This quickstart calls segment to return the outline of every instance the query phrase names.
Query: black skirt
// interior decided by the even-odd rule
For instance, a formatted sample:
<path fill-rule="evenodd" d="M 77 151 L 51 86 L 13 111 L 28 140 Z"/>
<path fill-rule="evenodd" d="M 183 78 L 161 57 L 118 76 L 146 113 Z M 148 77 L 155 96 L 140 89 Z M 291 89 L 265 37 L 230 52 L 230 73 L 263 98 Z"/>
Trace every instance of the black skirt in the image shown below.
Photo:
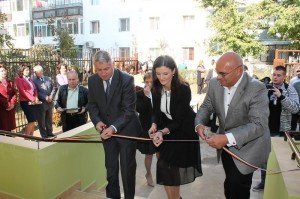
<path fill-rule="evenodd" d="M 137 148 L 142 154 L 151 155 L 157 152 L 157 146 L 156 148 L 152 141 L 139 141 L 137 145 Z M 143 131 L 145 132 L 142 133 L 142 137 L 145 138 L 149 138 L 148 132 Z"/>
<path fill-rule="evenodd" d="M 157 164 L 157 184 L 169 186 L 177 186 L 182 185 L 193 182 L 197 177 L 202 176 L 201 158 L 200 149 L 200 142 L 169 142 L 165 141 L 167 142 L 163 142 L 159 148 L 159 158 Z M 188 121 L 192 124 L 185 125 L 185 127 L 177 131 L 164 136 L 164 140 L 199 140 L 199 136 L 194 132 L 194 128 L 193 121 Z M 167 121 L 171 123 L 171 120 Z"/>

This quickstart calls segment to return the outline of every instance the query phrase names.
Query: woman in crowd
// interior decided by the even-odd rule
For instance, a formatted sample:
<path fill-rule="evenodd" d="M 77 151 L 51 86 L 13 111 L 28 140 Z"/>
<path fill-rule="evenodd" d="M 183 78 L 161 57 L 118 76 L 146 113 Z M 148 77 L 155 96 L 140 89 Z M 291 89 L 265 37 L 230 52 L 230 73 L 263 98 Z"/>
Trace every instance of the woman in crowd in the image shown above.
<path fill-rule="evenodd" d="M 144 89 L 137 91 L 137 96 L 136 107 L 143 130 L 142 137 L 146 138 L 150 138 L 149 137 L 148 131 L 151 126 L 152 122 L 151 117 L 153 110 L 152 112 L 152 107 L 153 107 L 151 90 L 152 84 L 152 76 L 151 72 L 147 72 L 143 77 L 145 85 Z M 152 142 L 138 142 L 137 149 L 143 154 L 145 154 L 145 158 L 144 162 L 146 170 L 146 175 L 145 175 L 147 182 L 148 186 L 154 186 L 154 184 L 151 171 L 151 167 L 153 156 L 154 153 L 155 155 L 156 149 Z"/>
<path fill-rule="evenodd" d="M 0 64 L 0 119 L 0 130 L 10 131 L 16 128 L 15 113 L 15 107 L 17 100 L 13 82 L 7 79 L 7 71 L 4 65 Z"/>
<path fill-rule="evenodd" d="M 190 106 L 191 96 L 191 91 L 189 85 L 181 79 L 178 73 L 178 69 L 174 60 L 170 56 L 164 55 L 166 56 L 159 56 L 154 62 L 152 71 L 153 73 L 153 98 L 154 114 L 152 126 L 148 131 L 154 135 L 152 135 L 154 144 L 159 147 L 159 156 L 157 164 L 157 183 L 163 185 L 169 199 L 177 199 L 181 198 L 180 193 L 180 185 L 181 185 L 193 182 L 195 178 L 202 175 L 200 148 L 199 142 L 194 142 L 199 140 L 198 136 L 195 132 L 194 125 L 195 113 Z M 163 142 L 163 140 L 192 140 L 192 142 Z"/>
<path fill-rule="evenodd" d="M 59 64 L 57 67 L 58 74 L 56 76 L 57 87 L 59 87 L 59 86 L 68 84 L 67 75 L 67 65 L 65 64 Z"/>
<path fill-rule="evenodd" d="M 20 105 L 25 115 L 28 122 L 27 126 L 25 128 L 25 134 L 28 135 L 33 135 L 34 129 L 35 129 L 36 113 L 38 110 L 36 105 L 40 103 L 37 96 L 37 90 L 34 84 L 32 79 L 30 77 L 30 67 L 22 64 L 18 70 L 18 76 L 15 81 L 15 84 L 19 92 L 19 97 Z"/>

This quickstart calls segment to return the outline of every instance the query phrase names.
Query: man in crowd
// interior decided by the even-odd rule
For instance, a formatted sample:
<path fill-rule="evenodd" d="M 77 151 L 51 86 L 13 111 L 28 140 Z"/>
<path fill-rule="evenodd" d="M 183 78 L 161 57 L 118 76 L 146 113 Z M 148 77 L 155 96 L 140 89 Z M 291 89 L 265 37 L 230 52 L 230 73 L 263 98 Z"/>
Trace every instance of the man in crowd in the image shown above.
<path fill-rule="evenodd" d="M 268 126 L 268 121 L 269 111 L 266 107 L 268 106 L 267 90 L 264 84 L 254 79 L 244 72 L 242 59 L 239 55 L 233 52 L 227 52 L 220 57 L 216 64 L 216 68 L 217 78 L 212 78 L 209 84 L 208 91 L 203 103 L 197 113 L 195 120 L 196 130 L 200 137 L 208 143 L 212 147 L 218 149 L 226 148 L 249 163 L 260 167 L 266 162 L 271 149 L 270 136 Z M 223 150 L 221 154 L 222 162 L 226 177 L 224 183 L 224 191 L 227 199 L 242 199 L 250 198 L 250 191 L 254 169 L 246 165 L 235 159 Z M 208 122 L 209 118 L 212 113 L 216 113 L 219 120 L 219 134 L 211 135 L 205 135 L 205 126 Z"/>
<path fill-rule="evenodd" d="M 67 74 L 68 85 L 62 85 L 59 89 L 55 106 L 56 110 L 61 113 L 62 130 L 65 132 L 72 129 L 87 123 L 87 112 L 86 108 L 88 101 L 88 89 L 83 86 L 77 84 L 79 81 L 77 71 L 69 71 Z"/>
<path fill-rule="evenodd" d="M 295 75 L 290 81 L 290 85 L 294 86 L 294 87 L 296 90 L 299 96 L 300 94 L 300 65 L 295 65 L 294 67 L 294 71 Z M 297 127 L 297 123 L 299 119 L 300 116 L 297 112 L 296 114 L 292 114 L 291 129 L 292 131 L 296 131 Z"/>
<path fill-rule="evenodd" d="M 272 77 L 272 82 L 267 85 L 268 90 L 269 106 L 270 113 L 269 120 L 269 128 L 271 136 L 283 136 L 284 132 L 291 130 L 291 122 L 292 114 L 299 112 L 299 102 L 298 95 L 296 91 L 293 86 L 285 83 L 286 73 L 286 68 L 283 66 L 276 66 L 274 70 Z M 261 171 L 261 181 L 258 185 L 253 188 L 253 191 L 260 191 L 264 189 L 266 175 L 266 171 Z M 266 168 L 266 162 L 263 168 Z"/>
<path fill-rule="evenodd" d="M 38 65 L 34 67 L 34 71 L 36 75 L 34 79 L 34 83 L 37 89 L 38 93 L 38 99 L 43 103 L 39 105 L 38 106 L 37 118 L 39 130 L 42 138 L 54 137 L 52 125 L 53 101 L 55 95 L 56 89 L 52 81 L 49 77 L 44 76 L 42 66 Z"/>
<path fill-rule="evenodd" d="M 105 155 L 105 164 L 107 172 L 107 179 L 108 183 L 106 187 L 106 198 L 120 198 L 119 175 L 119 163 L 121 168 L 121 173 L 123 184 L 125 199 L 133 199 L 135 194 L 136 154 L 136 143 L 134 140 L 111 137 L 115 134 L 118 134 L 130 136 L 139 136 L 142 130 L 135 108 L 136 104 L 136 95 L 135 93 L 133 77 L 123 72 L 118 69 L 114 68 L 110 55 L 105 51 L 100 50 L 94 54 L 94 64 L 96 73 L 89 78 L 88 83 L 89 92 L 88 103 L 88 108 L 91 119 L 96 129 L 100 132 L 103 143 Z"/>

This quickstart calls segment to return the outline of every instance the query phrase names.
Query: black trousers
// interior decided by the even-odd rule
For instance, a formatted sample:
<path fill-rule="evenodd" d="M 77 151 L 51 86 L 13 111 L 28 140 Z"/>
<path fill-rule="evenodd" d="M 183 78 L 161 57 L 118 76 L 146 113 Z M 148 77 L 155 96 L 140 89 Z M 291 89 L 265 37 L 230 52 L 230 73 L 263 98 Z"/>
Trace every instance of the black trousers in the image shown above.
<path fill-rule="evenodd" d="M 297 123 L 300 116 L 300 115 L 296 114 L 292 114 L 291 125 L 291 131 L 296 131 L 297 127 Z"/>
<path fill-rule="evenodd" d="M 87 122 L 85 118 L 85 115 L 83 114 L 72 114 L 66 113 L 66 118 L 64 123 L 63 121 L 62 128 L 63 132 L 65 132 L 69 130 L 73 129 L 86 123 Z"/>
<path fill-rule="evenodd" d="M 243 175 L 237 168 L 232 158 L 229 154 L 224 151 L 222 151 L 222 155 L 221 156 L 224 170 L 225 170 L 226 177 L 224 183 L 224 190 L 226 199 L 249 199 L 250 197 L 250 192 L 252 181 L 252 179 L 253 173 L 247 174 L 248 175 Z"/>
<path fill-rule="evenodd" d="M 103 142 L 105 154 L 105 165 L 107 172 L 107 179 L 108 183 L 106 187 L 106 197 L 116 199 L 120 199 L 119 173 L 119 157 L 120 159 L 121 175 L 122 179 L 125 199 L 134 199 L 135 191 L 136 169 L 136 141 L 125 139 L 115 138 L 111 138 Z"/>

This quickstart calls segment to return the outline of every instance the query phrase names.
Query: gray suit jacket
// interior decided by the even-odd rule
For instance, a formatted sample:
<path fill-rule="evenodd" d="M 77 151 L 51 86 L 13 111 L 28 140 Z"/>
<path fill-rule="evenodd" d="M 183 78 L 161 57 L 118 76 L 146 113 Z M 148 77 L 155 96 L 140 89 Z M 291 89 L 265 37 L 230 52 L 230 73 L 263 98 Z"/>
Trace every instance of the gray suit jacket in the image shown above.
<path fill-rule="evenodd" d="M 224 88 L 219 83 L 216 78 L 211 79 L 209 86 L 208 91 L 203 103 L 197 113 L 195 121 L 195 125 L 202 124 L 206 125 L 208 122 L 211 114 L 215 112 L 219 120 L 219 133 L 229 132 L 233 134 L 234 138 L 236 139 L 237 145 L 233 147 L 229 147 L 229 150 L 250 163 L 260 167 L 267 162 L 267 160 L 271 147 L 270 135 L 268 125 L 269 109 L 268 102 L 267 90 L 264 84 L 252 78 L 246 72 L 244 75 L 229 106 L 226 118 L 225 119 L 224 100 Z M 254 171 L 251 167 L 247 166 L 235 159 L 234 160 L 237 167 L 242 174 L 248 174 Z"/>
<path fill-rule="evenodd" d="M 52 81 L 49 77 L 45 76 L 43 76 L 43 78 L 44 82 L 42 82 L 40 78 L 35 77 L 34 79 L 34 83 L 37 88 L 38 94 L 38 96 L 39 100 L 43 102 L 42 107 L 46 108 L 45 109 L 49 108 L 49 106 L 53 106 L 53 105 L 52 101 L 51 103 L 46 102 L 46 97 L 49 96 L 51 96 L 53 100 L 54 99 L 56 91 L 57 90 Z"/>
<path fill-rule="evenodd" d="M 88 110 L 92 121 L 94 125 L 101 121 L 108 125 L 108 126 L 112 125 L 117 128 L 118 133 L 123 135 L 138 136 L 141 134 L 142 130 L 140 122 L 138 118 L 137 113 L 135 109 L 136 103 L 136 96 L 134 86 L 134 81 L 133 77 L 117 69 L 114 69 L 114 74 L 111 82 L 109 95 L 107 101 L 106 98 L 104 89 L 103 80 L 96 74 L 92 75 L 88 80 L 89 95 L 88 96 Z"/>

